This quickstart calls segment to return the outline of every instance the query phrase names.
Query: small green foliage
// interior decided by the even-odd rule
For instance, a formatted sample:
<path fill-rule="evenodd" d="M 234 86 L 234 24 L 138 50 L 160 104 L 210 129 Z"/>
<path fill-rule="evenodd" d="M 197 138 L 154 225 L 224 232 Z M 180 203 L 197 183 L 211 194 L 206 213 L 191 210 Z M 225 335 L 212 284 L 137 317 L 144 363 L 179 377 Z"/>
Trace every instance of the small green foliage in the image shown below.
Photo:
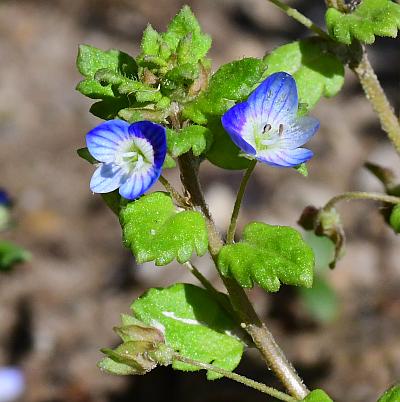
<path fill-rule="evenodd" d="M 293 228 L 282 226 L 274 226 L 254 221 L 246 226 L 243 233 L 243 239 L 238 243 L 224 246 L 218 257 L 218 266 L 223 276 L 233 276 L 242 287 L 248 288 L 253 287 L 254 281 L 267 291 L 276 292 L 280 287 L 280 282 L 291 285 L 311 287 L 313 282 L 314 256 L 312 250 L 303 240 L 300 234 Z"/>
<path fill-rule="evenodd" d="M 124 239 L 124 244 L 131 249 L 138 263 L 154 261 L 156 265 L 167 265 L 176 258 L 179 263 L 187 262 L 195 251 L 200 256 L 207 252 L 208 244 L 208 238 L 205 220 L 199 212 L 193 211 L 185 211 L 177 213 L 169 195 L 162 192 L 156 192 L 129 203 L 120 213 L 120 221 L 123 229 Z"/>
<path fill-rule="evenodd" d="M 83 159 L 92 164 L 98 163 L 98 162 L 90 153 L 87 147 L 85 147 L 77 150 L 77 154 Z"/>
<path fill-rule="evenodd" d="M 310 314 L 317 322 L 326 323 L 330 322 L 336 318 L 339 310 L 337 295 L 329 283 L 319 276 L 315 276 L 312 288 L 309 289 L 301 288 L 299 290 L 304 306 Z"/>
<path fill-rule="evenodd" d="M 285 45 L 279 47 L 266 56 L 265 61 L 267 65 L 266 76 L 281 71 L 289 73 L 295 78 L 299 95 L 299 101 L 302 105 L 299 113 L 304 114 L 313 108 L 322 96 L 329 97 L 335 96 L 340 90 L 344 82 L 344 67 L 341 61 L 334 55 L 330 53 L 326 42 L 315 38 L 298 41 Z"/>
<path fill-rule="evenodd" d="M 340 42 L 349 45 L 355 39 L 363 43 L 370 44 L 375 41 L 375 35 L 380 36 L 386 36 L 395 38 L 397 35 L 397 31 L 400 27 L 400 5 L 390 0 L 363 0 L 359 6 L 353 12 L 345 14 L 333 8 L 329 8 L 326 13 L 326 23 L 331 37 Z"/>
<path fill-rule="evenodd" d="M 212 39 L 209 35 L 202 33 L 201 28 L 196 18 L 188 6 L 184 6 L 178 14 L 173 19 L 169 25 L 167 31 L 164 35 L 163 39 L 173 50 L 177 50 L 178 59 L 180 63 L 183 63 L 197 61 L 203 58 L 207 53 L 211 46 Z"/>
<path fill-rule="evenodd" d="M 205 152 L 209 147 L 212 141 L 212 133 L 208 128 L 196 125 L 191 125 L 184 128 L 178 132 L 167 128 L 167 138 L 168 148 L 173 158 L 175 158 L 191 150 L 195 156 L 198 156 Z"/>
<path fill-rule="evenodd" d="M 232 371 L 239 364 L 243 351 L 244 344 L 232 334 L 237 328 L 233 321 L 214 299 L 204 289 L 188 284 L 176 284 L 166 289 L 151 289 L 133 303 L 131 307 L 135 316 L 145 323 L 163 329 L 166 345 L 172 348 L 182 356 L 206 363 L 210 363 L 216 366 Z M 174 360 L 173 365 L 175 369 L 186 371 L 195 371 L 200 369 Z M 207 379 L 215 379 L 221 377 L 217 373 L 207 372 Z"/>
<path fill-rule="evenodd" d="M 198 124 L 206 124 L 208 115 L 215 115 L 220 116 L 224 113 L 237 102 L 245 100 L 260 81 L 265 70 L 266 66 L 265 61 L 254 58 L 245 58 L 224 65 L 212 76 L 207 90 L 200 95 L 196 100 L 186 105 L 183 111 L 184 117 L 189 119 Z"/>
<path fill-rule="evenodd" d="M 320 389 L 316 389 L 309 393 L 306 398 L 303 399 L 304 402 L 333 402 L 333 401 L 324 391 Z"/>
<path fill-rule="evenodd" d="M 303 176 L 306 177 L 308 177 L 308 171 L 307 164 L 305 163 L 303 163 L 296 167 L 295 166 L 295 170 Z"/>
<path fill-rule="evenodd" d="M 12 269 L 14 265 L 27 261 L 32 257 L 29 252 L 19 246 L 18 246 L 13 243 L 6 241 L 0 241 L 0 271 L 8 271 Z"/>
<path fill-rule="evenodd" d="M 390 216 L 389 221 L 390 225 L 395 232 L 396 233 L 400 233 L 400 204 L 398 204 L 394 206 L 390 214 Z"/>
<path fill-rule="evenodd" d="M 377 402 L 396 402 L 400 401 L 400 385 L 396 385 L 385 391 L 385 392 L 379 399 Z"/>

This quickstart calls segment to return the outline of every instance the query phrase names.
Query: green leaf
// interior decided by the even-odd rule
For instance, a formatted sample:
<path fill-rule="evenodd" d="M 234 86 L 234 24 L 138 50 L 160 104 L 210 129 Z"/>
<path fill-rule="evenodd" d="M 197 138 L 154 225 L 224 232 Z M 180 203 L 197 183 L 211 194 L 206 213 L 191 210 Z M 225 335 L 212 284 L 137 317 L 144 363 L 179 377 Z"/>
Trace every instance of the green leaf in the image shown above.
<path fill-rule="evenodd" d="M 167 31 L 163 36 L 163 38 L 170 48 L 178 51 L 178 58 L 180 63 L 195 62 L 203 58 L 207 53 L 211 46 L 212 41 L 210 36 L 202 33 L 201 28 L 196 18 L 188 6 L 184 6 L 178 14 L 173 19 L 169 25 Z"/>
<path fill-rule="evenodd" d="M 86 78 L 77 85 L 76 89 L 86 96 L 93 99 L 111 99 L 115 97 L 111 84 L 103 85 L 94 77 L 99 70 L 105 70 L 113 72 L 116 75 L 129 78 L 136 78 L 137 74 L 137 66 L 135 61 L 127 54 L 115 49 L 104 51 L 89 45 L 80 45 L 77 60 L 77 65 L 79 72 Z"/>
<path fill-rule="evenodd" d="M 164 163 L 162 168 L 165 169 L 169 169 L 174 168 L 176 167 L 176 163 L 174 159 L 167 153 L 166 156 Z"/>
<path fill-rule="evenodd" d="M 276 72 L 283 71 L 288 73 L 294 76 L 298 89 L 299 97 L 299 101 L 303 106 L 300 113 L 304 114 L 315 106 L 321 96 L 331 97 L 337 94 L 340 90 L 344 82 L 344 67 L 341 61 L 337 57 L 330 53 L 326 41 L 315 38 L 293 42 L 289 44 L 278 47 L 265 58 L 268 68 L 266 72 L 266 77 Z"/>
<path fill-rule="evenodd" d="M 304 402 L 333 402 L 333 401 L 324 391 L 320 389 L 316 389 L 309 393 L 306 398 L 303 399 Z"/>
<path fill-rule="evenodd" d="M 400 401 L 400 385 L 396 385 L 385 391 L 385 393 L 379 398 L 378 402 L 396 402 Z"/>
<path fill-rule="evenodd" d="M 29 252 L 19 246 L 7 241 L 0 241 L 0 271 L 8 271 L 12 269 L 14 265 L 27 261 L 32 257 Z"/>
<path fill-rule="evenodd" d="M 224 169 L 237 170 L 245 169 L 250 165 L 250 160 L 242 156 L 242 152 L 233 142 L 230 137 L 224 129 L 222 125 L 220 117 L 213 116 L 208 118 L 207 126 L 213 134 L 213 142 L 209 150 L 207 151 L 206 158 L 213 164 Z"/>
<path fill-rule="evenodd" d="M 266 66 L 265 61 L 254 58 L 245 58 L 243 59 L 231 62 L 220 67 L 218 71 L 212 76 L 207 90 L 200 95 L 196 100 L 186 105 L 183 111 L 183 116 L 193 121 L 198 124 L 204 124 L 207 120 L 207 115 L 222 115 L 237 102 L 245 100 L 251 92 L 260 81 L 265 70 Z"/>
<path fill-rule="evenodd" d="M 131 307 L 135 316 L 148 325 L 163 328 L 166 344 L 185 357 L 206 363 L 210 363 L 216 366 L 231 371 L 239 364 L 243 351 L 244 344 L 232 334 L 237 328 L 233 321 L 214 299 L 210 297 L 206 290 L 187 284 L 176 284 L 166 289 L 151 289 L 133 303 Z M 186 371 L 195 371 L 200 369 L 174 360 L 173 365 L 175 369 Z M 215 379 L 221 376 L 212 372 L 207 372 L 207 379 Z"/>
<path fill-rule="evenodd" d="M 375 35 L 380 36 L 386 36 L 395 38 L 400 27 L 400 5 L 390 0 L 363 0 L 353 12 L 344 14 L 333 8 L 328 9 L 325 16 L 329 33 L 331 37 L 340 42 L 349 45 L 354 39 L 367 44 L 372 44 L 375 40 Z"/>
<path fill-rule="evenodd" d="M 154 261 L 156 265 L 167 265 L 175 259 L 181 263 L 188 261 L 194 252 L 200 256 L 207 252 L 208 244 L 208 238 L 205 220 L 199 212 L 191 211 L 176 212 L 170 196 L 161 191 L 145 196 L 129 204 L 121 210 L 120 219 L 123 230 L 125 245 L 131 249 L 138 263 Z"/>
<path fill-rule="evenodd" d="M 394 206 L 390 214 L 390 216 L 389 221 L 390 225 L 395 232 L 396 233 L 400 233 L 400 204 L 398 204 Z"/>
<path fill-rule="evenodd" d="M 92 114 L 104 120 L 109 120 L 114 118 L 118 116 L 120 110 L 129 107 L 129 102 L 128 97 L 124 96 L 122 97 L 108 98 L 101 101 L 95 103 L 91 106 L 90 111 Z"/>
<path fill-rule="evenodd" d="M 167 128 L 167 138 L 168 148 L 173 158 L 175 158 L 191 150 L 195 156 L 198 156 L 208 149 L 212 141 L 212 133 L 208 128 L 196 125 L 191 125 L 184 128 L 178 132 Z"/>
<path fill-rule="evenodd" d="M 99 70 L 104 68 L 111 69 L 124 75 L 130 78 L 136 77 L 137 73 L 137 66 L 135 60 L 125 53 L 115 49 L 104 51 L 92 46 L 83 44 L 79 46 L 77 61 L 77 66 L 80 73 L 87 78 L 94 78 L 95 73 Z"/>
<path fill-rule="evenodd" d="M 160 45 L 162 39 L 159 33 L 155 30 L 153 28 L 150 24 L 148 24 L 143 34 L 142 40 L 141 43 L 141 48 L 144 55 L 150 55 L 157 56 L 159 55 Z"/>
<path fill-rule="evenodd" d="M 90 163 L 91 164 L 95 164 L 99 162 L 90 154 L 90 153 L 87 147 L 85 147 L 77 150 L 77 154 L 83 159 Z"/>
<path fill-rule="evenodd" d="M 330 322 L 336 318 L 339 310 L 338 300 L 335 292 L 328 282 L 318 276 L 315 276 L 312 288 L 308 289 L 302 288 L 299 289 L 300 295 L 306 309 L 317 322 L 326 323 Z"/>
<path fill-rule="evenodd" d="M 224 246 L 218 256 L 218 267 L 223 275 L 234 277 L 242 287 L 248 288 L 253 287 L 254 281 L 267 291 L 273 292 L 279 290 L 280 282 L 291 285 L 311 287 L 313 282 L 314 256 L 312 250 L 303 240 L 299 232 L 290 227 L 270 225 L 254 221 L 246 226 L 243 233 L 243 239 L 238 243 Z"/>

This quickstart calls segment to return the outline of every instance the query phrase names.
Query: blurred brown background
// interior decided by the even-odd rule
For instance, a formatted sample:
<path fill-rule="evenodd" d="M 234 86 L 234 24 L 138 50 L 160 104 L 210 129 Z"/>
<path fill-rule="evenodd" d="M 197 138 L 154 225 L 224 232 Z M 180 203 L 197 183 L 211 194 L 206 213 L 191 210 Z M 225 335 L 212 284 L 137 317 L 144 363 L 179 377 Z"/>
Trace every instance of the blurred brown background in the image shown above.
<path fill-rule="evenodd" d="M 225 379 L 207 383 L 204 374 L 188 374 L 160 368 L 143 377 L 119 378 L 103 374 L 96 366 L 101 347 L 114 345 L 118 341 L 111 328 L 119 322 L 119 314 L 127 311 L 132 300 L 150 286 L 164 286 L 177 281 L 192 281 L 187 272 L 178 266 L 160 268 L 136 266 L 130 253 L 122 247 L 119 223 L 98 196 L 90 193 L 88 183 L 93 169 L 76 156 L 75 149 L 84 146 L 84 134 L 100 121 L 87 113 L 91 102 L 73 89 L 80 78 L 74 66 L 78 43 L 88 43 L 104 49 L 117 47 L 133 55 L 138 53 L 141 33 L 148 22 L 161 31 L 184 3 L 192 6 L 205 31 L 213 36 L 212 56 L 215 70 L 221 63 L 247 56 L 260 57 L 276 46 L 307 35 L 304 29 L 264 0 L 46 0 L 2 0 L 0 5 L 0 186 L 7 188 L 16 201 L 14 214 L 19 226 L 5 236 L 28 248 L 33 255 L 32 261 L 0 277 L 0 365 L 21 365 L 27 377 L 27 390 L 22 400 L 28 402 L 152 402 L 167 399 L 173 401 L 266 401 L 264 396 Z M 400 283 L 399 240 L 384 223 L 375 204 L 366 202 L 354 202 L 340 206 L 348 236 L 347 255 L 328 276 L 340 300 L 340 313 L 335 321 L 323 326 L 312 321 L 294 293 L 288 287 L 272 297 L 255 288 L 250 294 L 258 309 L 267 319 L 278 340 L 309 386 L 325 388 L 336 401 L 372 402 L 392 383 L 400 378 Z M 361 168 L 366 159 L 399 169 L 399 160 L 380 129 L 375 116 L 351 73 L 347 72 L 346 88 L 335 99 L 321 101 L 313 114 L 321 120 L 321 130 L 310 145 L 316 155 L 309 165 L 310 174 L 307 179 L 292 171 L 259 166 L 251 181 L 240 222 L 257 219 L 273 223 L 294 225 L 304 206 L 310 204 L 321 205 L 336 193 L 351 190 L 381 191 L 379 183 Z M 205 163 L 202 172 L 207 198 L 222 230 L 227 224 L 241 174 L 222 170 Z M 371 51 L 371 59 L 392 102 L 399 108 L 399 40 L 380 39 Z M 267 384 L 278 385 L 255 353 L 249 353 L 237 370 Z M 290 2 L 323 25 L 324 5 L 322 1 Z M 198 264 L 204 272 L 212 272 L 206 257 Z M 177 178 L 169 171 L 169 178 L 177 184 Z"/>

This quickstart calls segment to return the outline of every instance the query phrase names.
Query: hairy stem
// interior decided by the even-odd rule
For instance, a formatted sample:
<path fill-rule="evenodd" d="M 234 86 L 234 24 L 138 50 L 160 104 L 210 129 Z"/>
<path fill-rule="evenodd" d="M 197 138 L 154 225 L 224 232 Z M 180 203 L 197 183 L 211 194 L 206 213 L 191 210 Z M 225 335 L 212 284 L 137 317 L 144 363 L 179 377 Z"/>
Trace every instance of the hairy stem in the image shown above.
<path fill-rule="evenodd" d="M 389 138 L 393 144 L 398 154 L 400 154 L 400 124 L 398 118 L 395 113 L 387 98 L 369 61 L 365 48 L 361 58 L 358 62 L 350 64 L 350 67 L 357 76 L 360 82 L 368 100 L 369 100 L 374 110 L 378 115 L 382 129 L 387 133 Z"/>
<path fill-rule="evenodd" d="M 289 395 L 282 392 L 274 388 L 269 387 L 264 384 L 250 379 L 233 372 L 228 371 L 213 365 L 193 360 L 185 357 L 178 354 L 174 354 L 173 359 L 207 370 L 215 372 L 225 377 L 233 380 L 240 383 L 264 393 L 282 401 L 290 402 L 294 402 L 298 400 Z"/>
<path fill-rule="evenodd" d="M 260 320 L 242 287 L 233 279 L 221 276 L 222 279 L 228 291 L 232 305 L 236 313 L 240 320 L 242 328 L 246 330 L 259 350 L 264 360 L 283 384 L 290 394 L 299 399 L 303 399 L 308 393 L 307 389 L 293 367 L 287 359 L 268 329 Z M 192 154 L 188 153 L 179 157 L 179 165 L 181 172 L 181 179 L 184 186 L 190 195 L 193 207 L 201 211 L 206 218 L 209 236 L 209 251 L 216 265 L 219 252 L 223 245 L 222 239 L 216 228 L 204 198 L 198 176 L 198 161 Z"/>
<path fill-rule="evenodd" d="M 315 24 L 308 18 L 297 10 L 287 5 L 279 0 L 267 0 L 269 1 L 282 10 L 290 17 L 294 19 L 298 22 L 314 32 L 322 38 L 329 39 L 329 35 L 319 27 Z"/>
<path fill-rule="evenodd" d="M 226 242 L 229 244 L 233 243 L 237 225 L 237 221 L 241 205 L 246 188 L 247 184 L 252 173 L 256 165 L 257 161 L 255 160 L 250 163 L 250 164 L 243 176 L 239 189 L 232 214 L 229 229 L 228 229 Z"/>
<path fill-rule="evenodd" d="M 161 183 L 165 188 L 171 195 L 175 200 L 179 206 L 183 207 L 187 207 L 188 205 L 187 200 L 172 186 L 166 178 L 161 175 L 159 178 L 159 180 Z"/>
<path fill-rule="evenodd" d="M 381 193 L 359 192 L 347 192 L 336 196 L 329 200 L 322 209 L 324 211 L 328 211 L 334 207 L 336 203 L 341 201 L 360 200 L 371 200 L 384 202 L 394 204 L 400 204 L 400 198 L 398 197 L 388 195 Z"/>

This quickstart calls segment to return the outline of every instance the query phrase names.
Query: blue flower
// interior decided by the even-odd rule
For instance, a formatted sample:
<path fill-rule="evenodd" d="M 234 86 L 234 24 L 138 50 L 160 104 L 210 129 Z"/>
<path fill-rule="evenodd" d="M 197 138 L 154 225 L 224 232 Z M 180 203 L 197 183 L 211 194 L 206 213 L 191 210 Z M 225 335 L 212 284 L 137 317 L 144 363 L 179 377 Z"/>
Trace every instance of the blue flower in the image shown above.
<path fill-rule="evenodd" d="M 250 95 L 246 102 L 235 105 L 222 116 L 222 125 L 229 134 L 233 142 L 249 157 L 272 166 L 283 167 L 295 167 L 308 160 L 314 155 L 311 151 L 301 147 L 315 134 L 319 127 L 319 120 L 306 116 L 297 118 L 298 104 L 298 96 L 296 83 L 292 76 L 284 72 L 279 72 L 271 75 L 260 84 Z"/>
<path fill-rule="evenodd" d="M 121 120 L 111 120 L 103 123 L 91 130 L 86 136 L 87 147 L 91 155 L 101 163 L 93 175 L 90 184 L 91 190 L 95 193 L 106 193 L 111 192 L 119 188 L 120 195 L 127 199 L 136 199 L 149 189 L 159 179 L 166 154 L 166 129 L 160 125 L 147 121 L 142 121 L 131 124 Z"/>
<path fill-rule="evenodd" d="M 0 367 L 0 402 L 11 402 L 15 401 L 21 397 L 25 389 L 25 377 L 23 373 L 19 368 L 15 367 Z"/>
<path fill-rule="evenodd" d="M 0 206 L 10 207 L 12 203 L 11 199 L 9 195 L 4 189 L 0 188 Z"/>

